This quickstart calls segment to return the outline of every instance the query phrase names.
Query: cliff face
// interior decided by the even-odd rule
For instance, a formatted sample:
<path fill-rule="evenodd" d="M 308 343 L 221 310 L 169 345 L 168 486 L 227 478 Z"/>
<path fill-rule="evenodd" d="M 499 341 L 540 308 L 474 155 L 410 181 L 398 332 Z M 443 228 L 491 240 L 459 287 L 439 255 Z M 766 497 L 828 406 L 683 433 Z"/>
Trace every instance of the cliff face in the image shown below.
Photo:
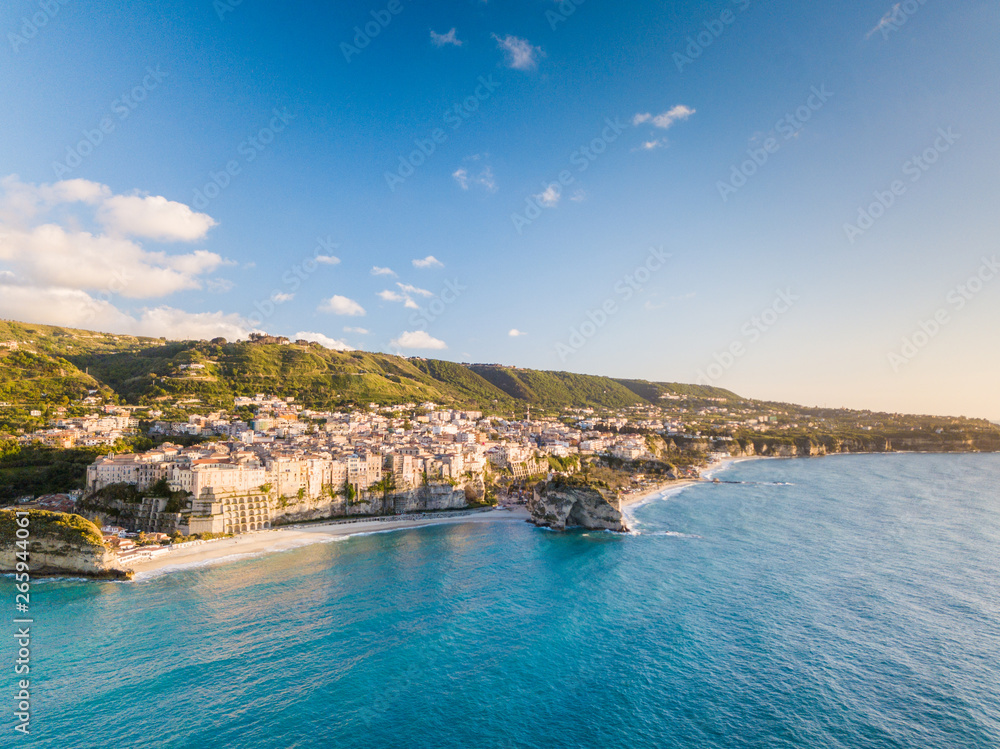
<path fill-rule="evenodd" d="M 792 443 L 762 437 L 744 443 L 736 442 L 729 443 L 728 450 L 734 457 L 749 456 L 792 457 L 819 456 L 840 453 L 876 453 L 900 451 L 908 451 L 941 453 L 991 451 L 1000 450 L 1000 441 L 989 435 L 967 436 L 951 434 L 902 434 L 889 437 L 875 435 L 859 438 L 840 438 L 825 436 L 812 439 L 799 439 Z"/>
<path fill-rule="evenodd" d="M 467 487 L 453 487 L 447 483 L 443 485 L 429 485 L 405 492 L 395 494 L 390 498 L 394 504 L 395 512 L 402 513 L 442 510 L 464 509 L 469 506 L 469 499 L 478 500 L 482 499 L 483 493 L 477 490 L 475 485 L 471 484 Z"/>
<path fill-rule="evenodd" d="M 432 484 L 400 492 L 393 492 L 386 495 L 376 492 L 364 492 L 349 504 L 344 496 L 340 495 L 334 498 L 327 496 L 314 500 L 302 500 L 275 508 L 273 514 L 274 521 L 279 524 L 346 516 L 362 516 L 463 509 L 469 507 L 470 502 L 481 502 L 485 494 L 485 487 L 481 476 L 465 485 Z"/>
<path fill-rule="evenodd" d="M 614 492 L 593 486 L 579 486 L 559 485 L 554 482 L 549 482 L 535 489 L 527 505 L 533 523 L 538 526 L 561 530 L 571 527 L 581 527 L 589 529 L 627 532 L 628 528 L 621 511 L 620 499 Z"/>
<path fill-rule="evenodd" d="M 738 443 L 731 443 L 729 450 L 731 455 L 735 457 L 763 456 L 768 457 L 809 457 L 840 453 L 875 452 L 886 452 L 894 449 L 884 437 L 873 437 L 865 441 L 850 439 L 827 439 L 819 444 L 807 439 L 793 444 L 772 441 L 765 438 L 749 442 L 742 446 Z"/>
<path fill-rule="evenodd" d="M 105 546 L 98 528 L 80 516 L 36 510 L 30 510 L 29 514 L 28 533 L 29 568 L 31 576 L 71 576 L 110 579 L 128 579 L 132 574 L 120 565 L 116 554 Z M 2 510 L 0 514 L 0 572 L 14 572 L 18 558 L 16 515 L 14 510 Z"/>

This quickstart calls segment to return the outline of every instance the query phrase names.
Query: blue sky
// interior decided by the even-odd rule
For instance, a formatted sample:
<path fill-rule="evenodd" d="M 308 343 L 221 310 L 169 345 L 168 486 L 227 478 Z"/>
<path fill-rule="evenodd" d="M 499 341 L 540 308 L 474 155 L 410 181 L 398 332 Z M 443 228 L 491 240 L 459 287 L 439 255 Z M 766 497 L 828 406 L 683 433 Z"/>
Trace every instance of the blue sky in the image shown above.
<path fill-rule="evenodd" d="M 169 337 L 238 337 L 253 329 L 368 350 L 662 380 L 710 382 L 750 396 L 833 406 L 1000 417 L 997 254 L 1000 148 L 997 133 L 1000 11 L 995 2 L 849 0 L 835 5 L 746 0 L 689 3 L 415 2 L 270 3 L 259 0 L 134 4 L 12 1 L 0 13 L 0 91 L 5 125 L 0 135 L 0 313 L 2 317 Z"/>

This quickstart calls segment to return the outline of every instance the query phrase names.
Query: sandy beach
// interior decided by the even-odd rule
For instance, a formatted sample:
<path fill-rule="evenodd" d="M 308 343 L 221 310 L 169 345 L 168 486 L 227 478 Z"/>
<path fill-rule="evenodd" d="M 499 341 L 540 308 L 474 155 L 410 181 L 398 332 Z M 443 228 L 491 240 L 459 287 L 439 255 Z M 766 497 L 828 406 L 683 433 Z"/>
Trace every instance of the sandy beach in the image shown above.
<path fill-rule="evenodd" d="M 246 533 L 235 537 L 202 542 L 196 545 L 171 550 L 154 558 L 134 561 L 129 567 L 139 579 L 160 573 L 192 567 L 229 562 L 270 553 L 280 552 L 361 534 L 388 532 L 434 525 L 465 523 L 508 522 L 524 522 L 529 516 L 524 506 L 452 514 L 376 518 L 350 521 L 294 525 L 271 530 Z"/>
<path fill-rule="evenodd" d="M 674 481 L 666 482 L 648 490 L 622 495 L 621 504 L 621 508 L 633 507 L 652 498 L 669 493 L 674 493 L 694 484 L 707 482 L 703 479 L 683 479 Z"/>
<path fill-rule="evenodd" d="M 126 563 L 139 579 L 186 568 L 223 563 L 273 553 L 286 551 L 308 545 L 333 541 L 361 534 L 388 532 L 442 524 L 499 522 L 526 522 L 529 514 L 523 505 L 485 510 L 414 516 L 389 517 L 292 525 L 276 529 L 246 533 L 235 537 L 202 542 L 189 546 L 173 549 L 151 559 L 141 559 Z M 628 509 L 629 514 L 646 501 L 676 493 L 696 483 L 711 483 L 708 474 L 716 472 L 738 459 L 725 459 L 706 468 L 701 479 L 689 479 L 667 482 L 646 491 L 623 495 L 621 505 L 623 510 Z"/>
<path fill-rule="evenodd" d="M 621 507 L 626 516 L 630 521 L 635 510 L 644 503 L 653 499 L 662 498 L 673 495 L 692 485 L 702 483 L 712 483 L 715 474 L 723 470 L 734 463 L 757 459 L 756 457 L 744 457 L 734 458 L 730 457 L 712 463 L 703 470 L 699 479 L 683 479 L 664 483 L 645 491 L 622 495 Z"/>

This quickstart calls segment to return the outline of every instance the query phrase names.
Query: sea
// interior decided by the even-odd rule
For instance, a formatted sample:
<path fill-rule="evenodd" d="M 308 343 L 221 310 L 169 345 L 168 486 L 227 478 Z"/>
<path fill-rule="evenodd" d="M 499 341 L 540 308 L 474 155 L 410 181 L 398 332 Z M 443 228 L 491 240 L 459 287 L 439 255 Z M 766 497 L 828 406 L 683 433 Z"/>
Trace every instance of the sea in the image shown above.
<path fill-rule="evenodd" d="M 576 530 L 560 534 L 513 522 L 444 525 L 357 536 L 243 560 L 176 571 L 131 582 L 43 581 L 32 589 L 31 735 L 14 734 L 13 638 L 0 646 L 6 747 L 184 747 L 218 749 L 314 747 L 845 747 L 1000 747 L 1000 454 L 887 454 L 738 462 L 715 474 L 720 482 L 663 493 L 629 508 L 632 534 Z"/>

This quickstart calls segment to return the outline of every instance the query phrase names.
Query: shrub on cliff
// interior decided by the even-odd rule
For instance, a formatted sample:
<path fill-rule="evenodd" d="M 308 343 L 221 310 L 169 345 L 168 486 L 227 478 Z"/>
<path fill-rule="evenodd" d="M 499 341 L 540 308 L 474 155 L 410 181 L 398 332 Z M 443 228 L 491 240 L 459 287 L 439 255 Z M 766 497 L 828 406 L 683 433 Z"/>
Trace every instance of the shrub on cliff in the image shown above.
<path fill-rule="evenodd" d="M 103 547 L 103 537 L 97 526 L 79 515 L 31 509 L 27 511 L 29 515 L 29 541 L 44 539 L 52 539 L 71 545 Z M 0 510 L 0 545 L 6 546 L 15 544 L 17 527 L 15 509 Z"/>

